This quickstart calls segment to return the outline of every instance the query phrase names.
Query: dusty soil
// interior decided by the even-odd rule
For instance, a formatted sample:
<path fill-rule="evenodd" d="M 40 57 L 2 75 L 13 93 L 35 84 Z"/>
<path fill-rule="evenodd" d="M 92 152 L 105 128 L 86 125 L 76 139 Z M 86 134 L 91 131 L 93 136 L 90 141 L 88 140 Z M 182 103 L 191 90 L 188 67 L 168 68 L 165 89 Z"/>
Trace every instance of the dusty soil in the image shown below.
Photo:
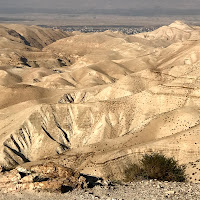
<path fill-rule="evenodd" d="M 112 200 L 139 200 L 143 199 L 148 200 L 159 200 L 168 199 L 195 200 L 200 199 L 200 184 L 190 183 L 172 183 L 168 182 L 148 181 L 139 181 L 141 182 L 136 182 L 125 184 L 114 184 L 110 186 L 96 186 L 93 188 L 85 190 L 74 190 L 70 192 L 63 194 L 52 193 L 42 192 L 23 192 L 12 194 L 13 193 L 7 194 L 1 194 L 0 199 L 5 200 L 5 199 L 14 200 L 24 200 L 22 199 L 31 200 L 68 200 L 66 199 L 75 200 L 95 199 Z"/>

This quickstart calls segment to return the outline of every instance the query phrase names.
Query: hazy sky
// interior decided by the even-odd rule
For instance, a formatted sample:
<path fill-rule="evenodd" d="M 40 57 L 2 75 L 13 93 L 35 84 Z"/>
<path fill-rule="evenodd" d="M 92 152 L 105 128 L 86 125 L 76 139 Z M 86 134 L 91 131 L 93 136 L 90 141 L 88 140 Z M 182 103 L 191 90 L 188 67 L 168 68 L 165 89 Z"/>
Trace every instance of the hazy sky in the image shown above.
<path fill-rule="evenodd" d="M 200 0 L 0 0 L 0 8 L 33 8 L 40 8 L 55 9 L 60 8 L 87 9 L 85 8 L 94 9 L 126 9 L 130 8 L 135 9 L 161 8 L 190 9 L 200 8 Z"/>

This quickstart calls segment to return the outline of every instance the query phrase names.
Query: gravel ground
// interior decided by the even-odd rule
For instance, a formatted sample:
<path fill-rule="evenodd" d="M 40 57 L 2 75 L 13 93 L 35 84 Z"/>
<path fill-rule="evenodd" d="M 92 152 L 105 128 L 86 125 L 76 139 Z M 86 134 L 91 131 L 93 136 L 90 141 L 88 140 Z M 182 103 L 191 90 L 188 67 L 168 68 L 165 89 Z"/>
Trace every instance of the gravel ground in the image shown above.
<path fill-rule="evenodd" d="M 41 192 L 24 192 L 4 194 L 0 194 L 0 199 L 5 200 L 47 200 L 77 200 L 94 199 L 99 200 L 97 199 L 108 200 L 160 200 L 167 199 L 174 200 L 172 199 L 189 200 L 200 200 L 200 184 L 190 183 L 176 183 L 152 181 L 141 181 L 139 182 L 135 182 L 127 184 L 118 184 L 110 186 L 95 186 L 94 188 L 85 190 L 74 190 L 70 192 L 64 194 Z"/>

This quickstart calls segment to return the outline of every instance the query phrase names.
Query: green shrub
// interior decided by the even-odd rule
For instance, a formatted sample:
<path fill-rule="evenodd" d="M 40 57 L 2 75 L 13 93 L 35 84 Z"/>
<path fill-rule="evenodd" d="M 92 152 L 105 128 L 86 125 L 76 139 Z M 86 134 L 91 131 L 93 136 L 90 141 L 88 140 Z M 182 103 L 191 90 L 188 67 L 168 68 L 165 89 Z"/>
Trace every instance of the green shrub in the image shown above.
<path fill-rule="evenodd" d="M 138 177 L 142 177 L 144 179 L 156 179 L 162 181 L 173 181 L 182 182 L 186 180 L 185 169 L 186 168 L 182 165 L 178 165 L 178 162 L 172 158 L 168 158 L 165 156 L 161 154 L 157 153 L 154 153 L 150 154 L 145 154 L 142 158 L 139 165 L 133 164 L 128 167 L 125 171 L 126 182 L 127 181 L 129 181 L 138 179 Z"/>

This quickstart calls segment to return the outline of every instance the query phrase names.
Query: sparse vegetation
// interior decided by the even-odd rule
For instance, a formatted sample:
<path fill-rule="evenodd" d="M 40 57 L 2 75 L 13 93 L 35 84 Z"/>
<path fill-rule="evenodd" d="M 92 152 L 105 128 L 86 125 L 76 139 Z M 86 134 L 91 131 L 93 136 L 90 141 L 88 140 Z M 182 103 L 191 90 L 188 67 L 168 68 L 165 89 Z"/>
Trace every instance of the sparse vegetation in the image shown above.
<path fill-rule="evenodd" d="M 125 171 L 125 175 L 126 179 L 125 180 L 126 182 L 130 182 L 134 180 L 137 180 L 144 179 L 144 173 L 143 169 L 138 165 L 136 164 L 132 164 L 128 166 Z"/>
<path fill-rule="evenodd" d="M 171 157 L 169 158 L 164 155 L 157 153 L 153 153 L 151 154 L 145 154 L 140 161 L 141 162 L 137 165 L 138 164 L 133 164 L 129 165 L 125 171 L 126 182 L 127 181 L 131 181 L 141 179 L 156 179 L 162 181 L 173 181 L 182 182 L 186 181 L 185 168 L 183 165 L 179 165 L 177 161 L 173 158 Z"/>

